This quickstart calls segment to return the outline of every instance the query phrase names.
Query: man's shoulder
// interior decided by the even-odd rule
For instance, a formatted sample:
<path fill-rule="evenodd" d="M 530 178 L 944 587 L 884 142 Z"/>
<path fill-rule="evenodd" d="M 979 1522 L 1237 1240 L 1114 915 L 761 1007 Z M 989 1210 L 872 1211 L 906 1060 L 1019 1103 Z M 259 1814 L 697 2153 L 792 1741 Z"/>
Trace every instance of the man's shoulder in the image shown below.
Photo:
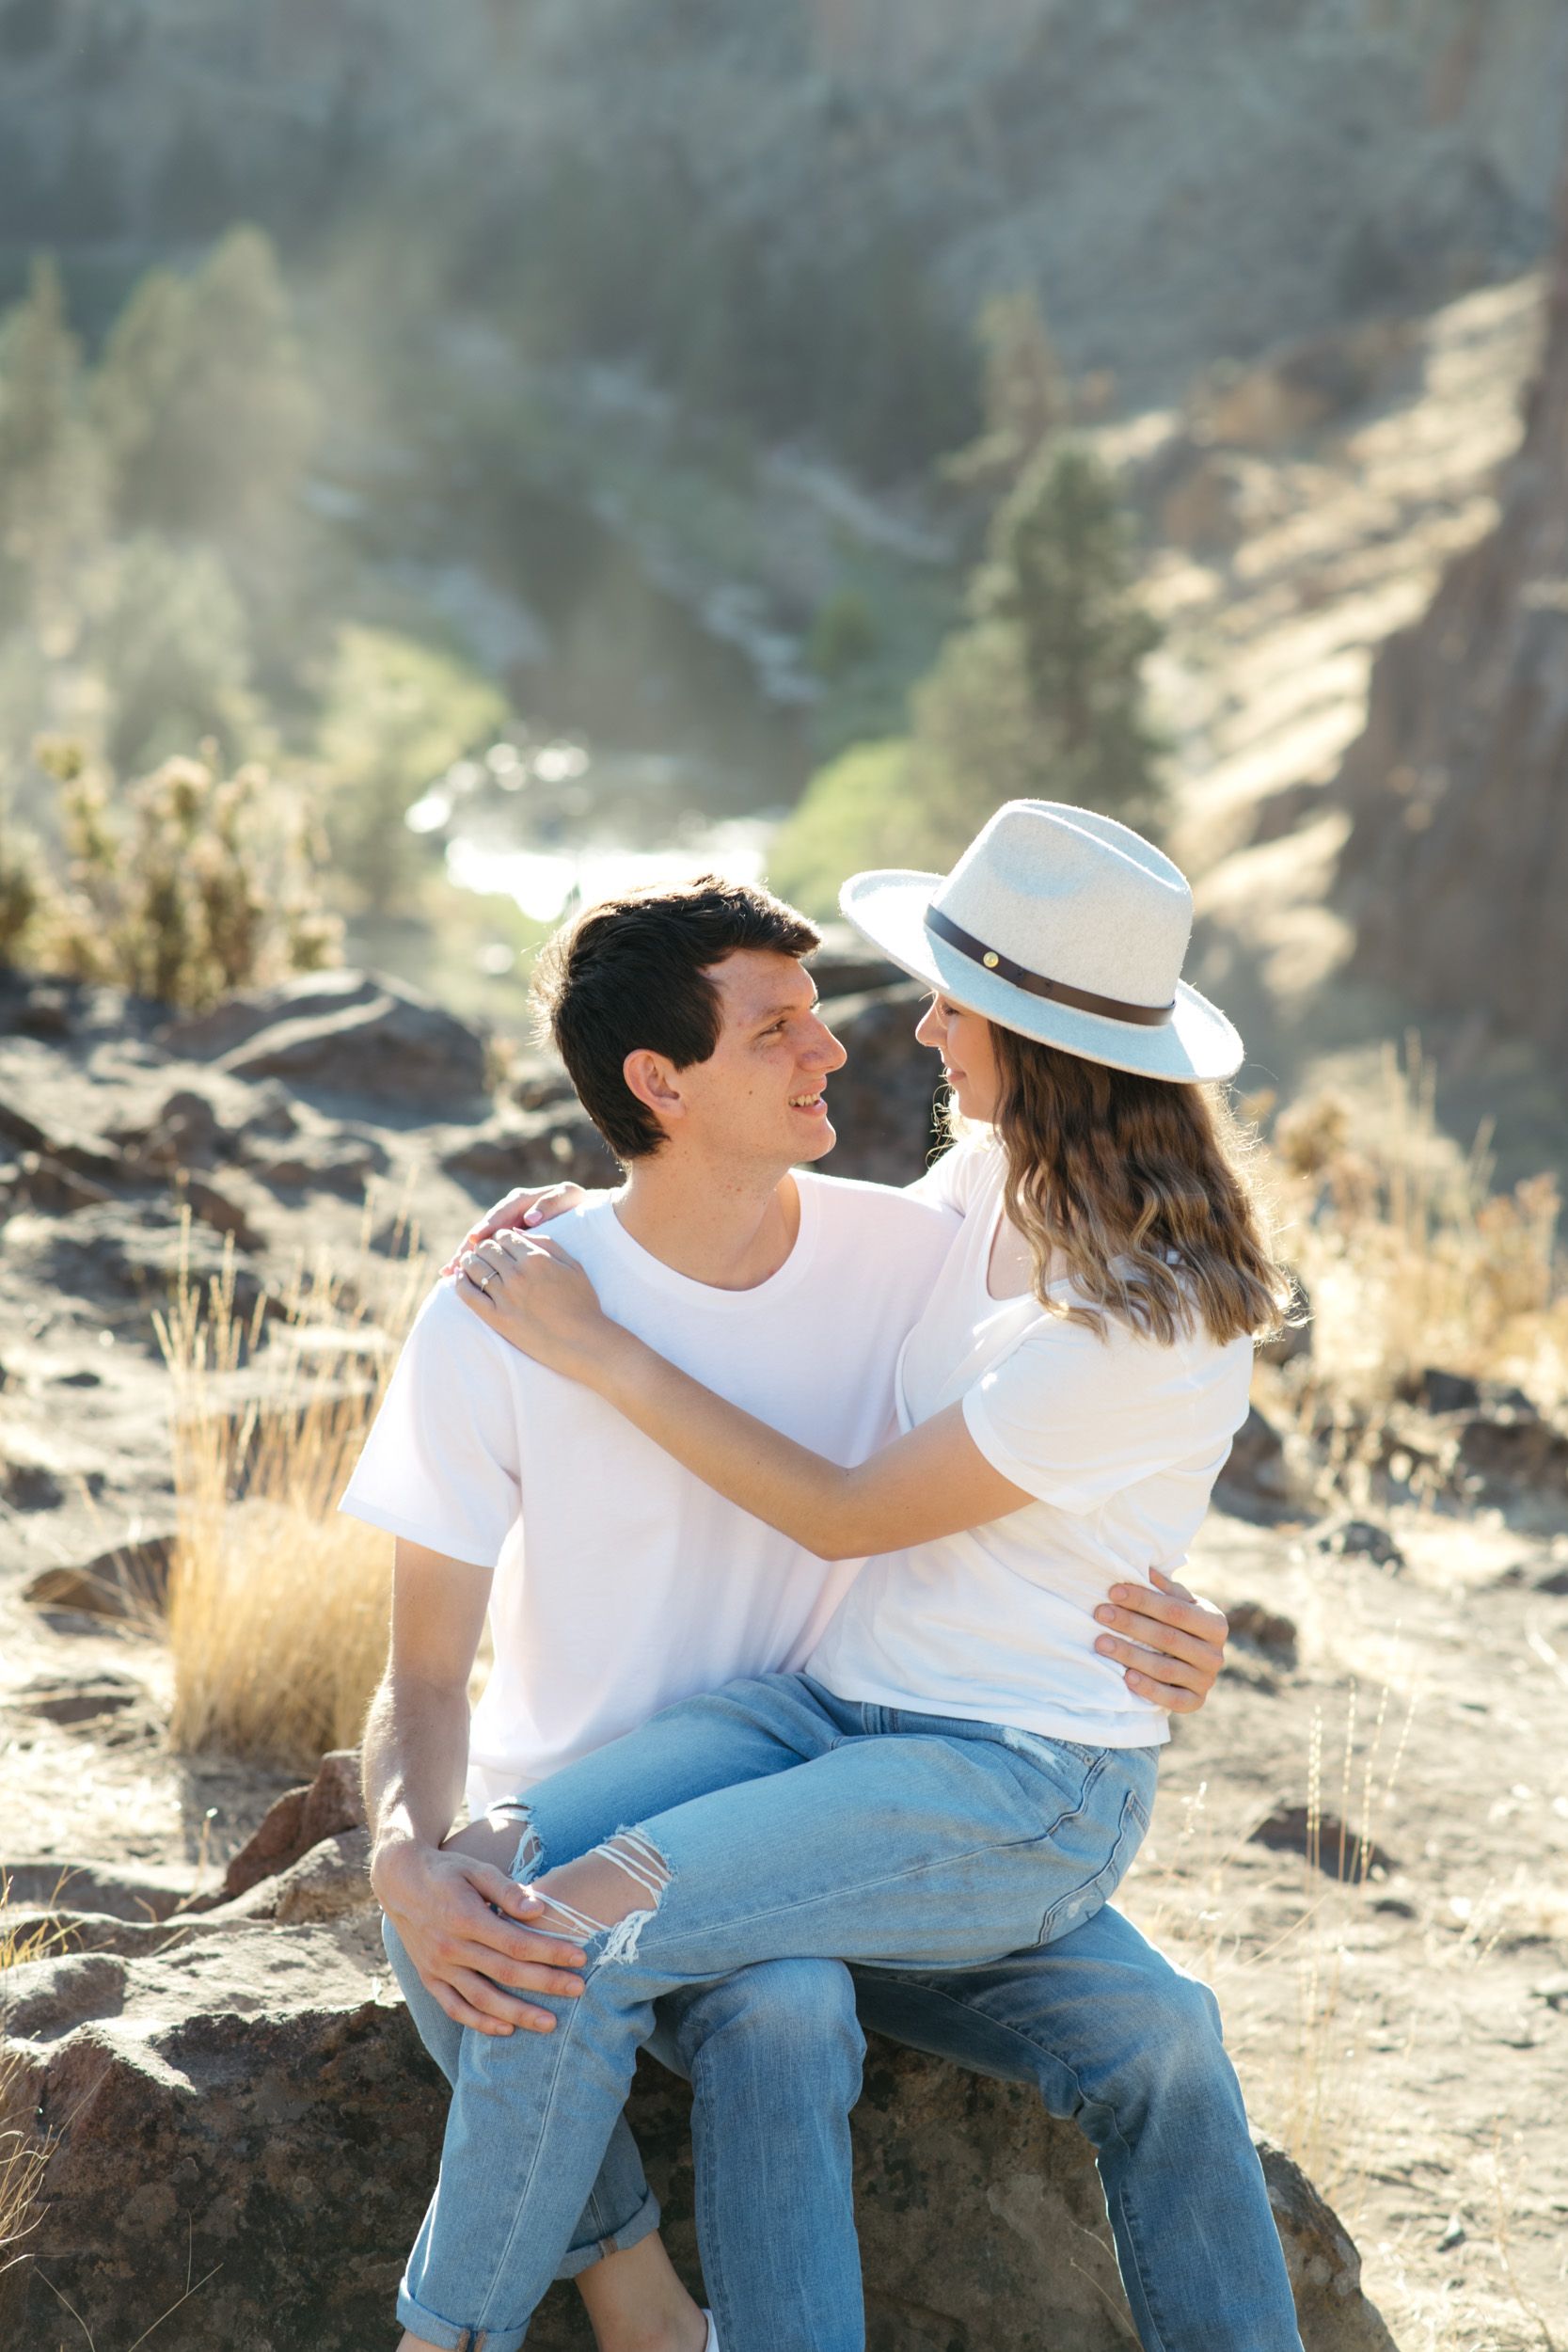
<path fill-rule="evenodd" d="M 505 1358 L 515 1353 L 461 1299 L 458 1277 L 445 1275 L 437 1279 L 421 1302 L 405 1343 L 405 1352 L 417 1358 L 457 1364 L 465 1361 L 481 1362 L 499 1349 Z"/>

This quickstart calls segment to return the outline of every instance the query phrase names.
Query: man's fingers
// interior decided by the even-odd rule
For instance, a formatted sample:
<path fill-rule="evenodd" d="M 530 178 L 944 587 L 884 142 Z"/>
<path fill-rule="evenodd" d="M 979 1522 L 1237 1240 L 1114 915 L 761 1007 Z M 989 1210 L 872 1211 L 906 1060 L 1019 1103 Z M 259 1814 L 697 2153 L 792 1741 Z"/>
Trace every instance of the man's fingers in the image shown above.
<path fill-rule="evenodd" d="M 440 1987 L 436 1995 L 444 2012 L 455 2023 L 493 2037 L 506 2036 L 513 2028 L 510 2023 L 479 2009 L 449 1986 Z"/>
<path fill-rule="evenodd" d="M 1140 1585 L 1117 1585 L 1111 1588 L 1107 1603 L 1124 1610 L 1130 1609 L 1159 1623 L 1213 1642 L 1223 1641 L 1228 1629 L 1223 1613 L 1213 1603 L 1196 1597 L 1181 1587 L 1170 1592 Z"/>
<path fill-rule="evenodd" d="M 440 1990 L 446 1996 L 441 2005 L 459 2022 L 493 2036 L 505 2035 L 516 2027 L 526 2030 L 547 2032 L 553 2030 L 556 2021 L 552 2012 L 517 2000 L 477 1971 L 457 1971 Z"/>
<path fill-rule="evenodd" d="M 475 1860 L 468 1863 L 464 1873 L 467 1881 L 487 1905 L 498 1906 L 511 1917 L 525 1920 L 532 1918 L 541 1909 L 543 1899 L 531 1886 L 518 1883 L 494 1865 Z"/>
<path fill-rule="evenodd" d="M 1163 1681 L 1133 1668 L 1125 1676 L 1129 1686 L 1138 1695 L 1172 1713 L 1195 1712 L 1201 1707 L 1208 1691 L 1195 1691 Z"/>
<path fill-rule="evenodd" d="M 552 1997 L 574 1998 L 581 1994 L 585 1988 L 582 1977 L 562 1973 L 555 1967 L 523 1966 L 508 1969 L 503 1982 L 513 1991 L 546 1994 Z"/>
<path fill-rule="evenodd" d="M 1093 1613 L 1108 1634 L 1123 1636 L 1124 1641 L 1138 1643 L 1161 1659 L 1184 1661 L 1211 1674 L 1218 1664 L 1218 1645 L 1150 1616 L 1146 1612 L 1101 1604 Z M 1109 1654 L 1096 1642 L 1102 1654 Z"/>
<path fill-rule="evenodd" d="M 1155 1679 L 1187 1690 L 1207 1692 L 1214 1677 L 1215 1661 L 1213 1650 L 1196 1645 L 1201 1656 L 1192 1662 L 1170 1657 L 1113 1635 L 1098 1636 L 1095 1646 L 1099 1654 L 1112 1658 L 1147 1680 Z"/>

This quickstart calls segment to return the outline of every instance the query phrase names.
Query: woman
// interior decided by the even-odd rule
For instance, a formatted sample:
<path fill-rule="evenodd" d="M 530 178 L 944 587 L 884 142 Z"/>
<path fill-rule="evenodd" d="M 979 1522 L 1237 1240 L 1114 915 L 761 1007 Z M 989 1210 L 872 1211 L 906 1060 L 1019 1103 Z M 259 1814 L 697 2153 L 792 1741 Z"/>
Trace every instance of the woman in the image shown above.
<path fill-rule="evenodd" d="M 990 1129 L 932 1173 L 965 1221 L 899 1369 L 901 1438 L 858 1470 L 827 1463 L 714 1396 L 602 1316 L 583 1275 L 546 1246 L 502 1235 L 464 1256 L 467 1302 L 510 1341 L 598 1391 L 729 1499 L 828 1557 L 874 1553 L 801 1675 L 772 1675 L 687 1704 L 532 1789 L 505 1826 L 479 1822 L 451 1841 L 533 1880 L 558 1926 L 583 1942 L 585 1990 L 550 2037 L 466 2035 L 440 2179 L 404 2280 L 405 2344 L 518 2346 L 583 2201 L 660 1992 L 776 1956 L 838 1957 L 912 1966 L 978 1963 L 1065 1933 L 1112 1893 L 1147 1827 L 1164 1721 L 1095 1649 L 1094 1608 L 1114 1581 L 1179 1566 L 1246 1405 L 1253 1335 L 1275 1323 L 1286 1289 L 1259 1227 L 1223 1106 L 1203 1090 L 1241 1060 L 1235 1030 L 1178 976 L 1191 924 L 1190 893 L 1168 859 L 1113 820 L 1044 803 L 1001 809 L 950 876 L 867 874 L 846 886 L 845 913 L 935 994 L 917 1034 L 939 1049 L 959 1112 Z M 552 1821 L 600 1820 L 602 1844 L 552 1870 Z"/>

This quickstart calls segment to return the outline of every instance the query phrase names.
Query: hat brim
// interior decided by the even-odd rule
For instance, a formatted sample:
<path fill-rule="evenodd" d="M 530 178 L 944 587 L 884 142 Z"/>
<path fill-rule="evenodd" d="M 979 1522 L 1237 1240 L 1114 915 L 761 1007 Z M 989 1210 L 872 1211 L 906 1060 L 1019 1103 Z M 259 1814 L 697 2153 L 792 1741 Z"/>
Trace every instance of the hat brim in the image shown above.
<path fill-rule="evenodd" d="M 1018 1033 L 1117 1069 L 1173 1082 L 1220 1080 L 1233 1076 L 1245 1056 L 1242 1039 L 1227 1017 L 1188 983 L 1178 981 L 1172 1019 L 1159 1027 L 1147 1027 L 1084 1011 L 1037 995 L 999 977 L 927 931 L 924 916 L 944 877 L 912 870 L 878 869 L 850 876 L 840 892 L 840 906 L 847 919 L 895 965 L 946 997 Z"/>

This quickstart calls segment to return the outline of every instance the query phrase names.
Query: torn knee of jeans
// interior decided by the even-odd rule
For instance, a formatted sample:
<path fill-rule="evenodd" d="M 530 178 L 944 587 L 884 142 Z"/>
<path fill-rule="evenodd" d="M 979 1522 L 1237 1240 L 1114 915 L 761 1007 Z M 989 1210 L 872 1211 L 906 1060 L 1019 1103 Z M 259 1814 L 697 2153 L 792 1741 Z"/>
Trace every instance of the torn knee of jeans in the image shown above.
<path fill-rule="evenodd" d="M 543 1860 L 543 1846 L 535 1826 L 531 1807 L 520 1798 L 498 1801 L 487 1808 L 485 1819 L 499 1833 L 509 1829 L 515 1832 L 517 1842 L 506 1874 L 524 1884 L 537 1874 Z"/>
<path fill-rule="evenodd" d="M 547 1931 L 558 1922 L 566 1933 L 589 1941 L 602 1934 L 606 1939 L 598 1958 L 606 1961 L 633 1959 L 643 1926 L 656 1914 L 672 1874 L 668 1862 L 640 1830 L 624 1828 L 579 1860 L 552 1874 L 535 1888 L 554 1918 L 538 1922 Z"/>

